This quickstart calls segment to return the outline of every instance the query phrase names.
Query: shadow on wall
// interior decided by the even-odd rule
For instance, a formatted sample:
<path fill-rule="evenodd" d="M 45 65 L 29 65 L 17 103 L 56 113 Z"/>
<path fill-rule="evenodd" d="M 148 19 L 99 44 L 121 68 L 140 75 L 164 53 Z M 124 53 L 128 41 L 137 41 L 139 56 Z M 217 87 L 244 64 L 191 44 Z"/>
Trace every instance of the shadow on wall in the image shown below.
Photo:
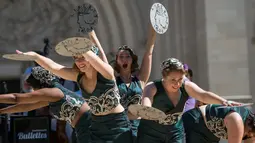
<path fill-rule="evenodd" d="M 139 62 L 140 64 L 144 53 L 148 26 L 150 22 L 149 19 L 149 15 L 150 9 L 153 3 L 158 2 L 162 3 L 168 11 L 170 24 L 167 32 L 162 35 L 157 35 L 157 39 L 153 56 L 153 64 L 151 78 L 154 79 L 160 77 L 160 73 L 158 70 L 160 62 L 169 57 L 175 57 L 179 58 L 183 61 L 189 61 L 189 64 L 193 67 L 195 72 L 197 72 L 196 64 L 197 62 L 197 57 L 194 52 L 196 47 L 196 36 L 194 36 L 196 29 L 196 3 L 189 1 L 167 0 L 161 1 L 163 0 L 67 0 L 63 3 L 61 0 L 49 1 L 32 0 L 18 1 L 12 1 L 4 0 L 0 6 L 0 17 L 1 21 L 0 26 L 0 53 L 12 53 L 17 49 L 22 51 L 37 50 L 41 50 L 41 39 L 47 37 L 50 39 L 53 46 L 63 39 L 74 36 L 88 36 L 85 34 L 78 34 L 77 30 L 78 30 L 76 21 L 69 21 L 70 14 L 73 13 L 73 9 L 85 2 L 89 2 L 95 6 L 99 14 L 99 22 L 95 30 L 100 41 L 106 53 L 115 52 L 120 45 L 129 45 L 139 57 Z M 55 51 L 53 51 L 49 57 L 58 62 L 71 63 L 71 59 L 57 55 Z M 13 65 L 14 62 L 0 58 L 0 64 Z"/>

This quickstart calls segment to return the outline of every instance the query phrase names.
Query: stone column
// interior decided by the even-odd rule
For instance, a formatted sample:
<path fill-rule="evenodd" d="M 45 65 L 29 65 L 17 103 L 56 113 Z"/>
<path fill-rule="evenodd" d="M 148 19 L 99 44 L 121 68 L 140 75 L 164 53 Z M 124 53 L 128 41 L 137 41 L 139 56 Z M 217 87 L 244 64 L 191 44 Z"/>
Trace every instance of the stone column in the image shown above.
<path fill-rule="evenodd" d="M 249 83 L 250 91 L 253 100 L 248 102 L 253 102 L 254 104 L 255 94 L 255 87 L 254 89 L 255 81 L 255 63 L 254 65 L 255 57 L 255 47 L 254 49 L 255 43 L 255 7 L 254 9 L 255 4 L 255 0 L 246 0 L 245 2 L 245 6 L 246 18 L 245 16 L 246 23 L 247 29 L 246 27 L 247 34 L 247 38 L 248 54 L 249 76 Z M 253 110 L 254 108 L 255 106 L 253 106 Z"/>
<path fill-rule="evenodd" d="M 226 98 L 235 100 L 240 99 L 250 99 L 251 97 L 249 82 L 250 81 L 249 72 L 248 56 L 247 31 L 246 18 L 245 5 L 245 1 L 235 0 L 204 0 L 205 16 L 205 37 L 206 46 L 205 46 L 207 54 L 208 77 L 209 89 L 214 92 Z M 196 8 L 199 10 L 202 6 Z M 200 0 L 197 2 L 201 2 Z M 198 35 L 200 34 L 198 31 Z"/>

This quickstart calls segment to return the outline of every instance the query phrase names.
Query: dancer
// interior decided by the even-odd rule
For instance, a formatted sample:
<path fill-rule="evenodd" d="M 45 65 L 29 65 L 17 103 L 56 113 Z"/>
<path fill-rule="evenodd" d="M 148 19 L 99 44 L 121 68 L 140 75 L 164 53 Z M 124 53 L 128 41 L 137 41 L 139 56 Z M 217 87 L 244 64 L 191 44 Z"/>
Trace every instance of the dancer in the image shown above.
<path fill-rule="evenodd" d="M 53 117 L 59 120 L 65 121 L 71 125 L 76 130 L 77 136 L 79 143 L 87 143 L 89 140 L 89 124 L 83 121 L 90 119 L 89 109 L 90 109 L 88 105 L 83 98 L 79 97 L 79 96 L 63 87 L 59 82 L 59 78 L 54 75 L 48 71 L 39 66 L 33 67 L 30 75 L 26 81 L 33 89 L 34 91 L 27 93 L 20 93 L 2 94 L 0 97 L 0 103 L 4 103 L 15 104 L 5 108 L 0 109 L 1 114 L 11 113 L 15 113 L 29 111 L 40 108 L 48 106 Z"/>
<path fill-rule="evenodd" d="M 222 139 L 227 139 L 229 143 L 240 143 L 244 140 L 248 142 L 249 140 L 255 142 L 255 116 L 248 108 L 244 107 L 231 107 L 217 108 L 221 105 L 208 104 L 210 105 L 204 105 L 198 108 L 195 108 L 184 113 L 182 117 L 186 135 L 186 143 L 218 143 Z"/>
<path fill-rule="evenodd" d="M 177 59 L 173 58 L 169 58 L 163 62 L 161 66 L 162 74 L 163 78 L 159 80 L 148 83 L 145 88 L 143 94 L 142 105 L 156 108 L 164 112 L 167 116 L 167 118 L 160 119 L 157 121 L 141 119 L 140 124 L 138 128 L 138 138 L 137 136 L 138 143 L 156 143 L 161 142 L 168 143 L 166 142 L 177 143 L 182 143 L 184 136 L 184 129 L 182 123 L 181 117 L 183 112 L 184 105 L 187 100 L 189 96 L 191 96 L 196 99 L 202 101 L 206 103 L 211 103 L 229 105 L 240 105 L 239 103 L 233 102 L 231 104 L 226 100 L 211 92 L 205 91 L 199 87 L 194 83 L 188 80 L 184 80 L 185 71 L 182 63 Z"/>
<path fill-rule="evenodd" d="M 116 80 L 120 94 L 121 98 L 121 103 L 123 107 L 127 110 L 129 105 L 134 104 L 140 104 L 141 102 L 142 93 L 143 89 L 149 78 L 151 72 L 152 60 L 152 56 L 154 45 L 156 38 L 156 33 L 151 24 L 150 23 L 149 29 L 147 45 L 147 48 L 143 58 L 142 64 L 140 69 L 138 69 L 138 57 L 134 54 L 133 50 L 129 48 L 130 47 L 123 45 L 125 46 L 120 47 L 116 55 L 115 65 L 114 67 L 115 71 L 120 75 L 116 77 Z M 128 115 L 131 123 L 132 131 L 134 139 L 134 141 L 137 135 L 137 130 L 140 120 L 132 120 L 133 116 L 129 112 Z M 134 72 L 138 73 L 136 74 L 132 73 Z"/>
<path fill-rule="evenodd" d="M 63 78 L 68 80 L 77 81 L 82 91 L 82 95 L 88 103 L 91 109 L 92 116 L 90 130 L 90 137 L 92 142 L 108 141 L 109 142 L 117 142 L 125 137 L 124 141 L 130 142 L 131 138 L 130 125 L 129 121 L 124 109 L 120 103 L 120 96 L 115 82 L 114 71 L 112 67 L 107 63 L 100 59 L 91 49 L 91 47 L 89 47 L 86 52 L 80 55 L 74 56 L 75 64 L 73 68 L 68 68 L 62 65 L 56 63 L 50 59 L 39 55 L 33 52 L 29 52 L 25 53 L 19 52 L 21 54 L 29 55 L 35 57 L 35 61 L 39 64 L 46 69 Z M 95 38 L 96 35 L 92 31 L 91 36 Z"/>

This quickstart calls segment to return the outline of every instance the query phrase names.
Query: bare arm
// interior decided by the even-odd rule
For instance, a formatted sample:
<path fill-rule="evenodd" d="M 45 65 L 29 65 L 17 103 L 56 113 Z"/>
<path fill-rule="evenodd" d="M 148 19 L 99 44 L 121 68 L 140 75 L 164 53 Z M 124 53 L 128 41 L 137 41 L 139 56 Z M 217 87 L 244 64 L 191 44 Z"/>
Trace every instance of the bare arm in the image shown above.
<path fill-rule="evenodd" d="M 149 82 L 145 87 L 143 92 L 142 101 L 142 105 L 150 107 L 152 106 L 154 95 L 155 95 L 157 90 L 153 82 Z"/>
<path fill-rule="evenodd" d="M 114 71 L 112 67 L 107 63 L 106 63 L 100 59 L 97 55 L 90 50 L 91 51 L 89 51 L 84 54 L 83 55 L 90 64 L 101 74 L 107 79 L 110 79 L 111 80 L 115 79 L 114 75 Z"/>
<path fill-rule="evenodd" d="M 190 96 L 204 103 L 217 104 L 225 104 L 223 103 L 227 101 L 227 100 L 211 92 L 207 91 L 206 91 L 202 89 L 194 83 L 189 81 L 186 81 L 185 84 L 185 89 Z"/>
<path fill-rule="evenodd" d="M 26 112 L 34 110 L 40 108 L 47 106 L 48 106 L 48 102 L 35 102 L 37 103 L 22 104 L 18 104 L 10 106 L 9 106 L 5 108 L 0 109 L 0 114 L 6 114 L 15 113 Z"/>
<path fill-rule="evenodd" d="M 241 117 L 238 113 L 234 112 L 232 113 L 231 113 L 224 118 L 226 119 L 224 119 L 228 134 L 228 143 L 241 143 L 242 141 L 243 136 L 244 132 L 244 127 L 243 122 Z"/>
<path fill-rule="evenodd" d="M 35 58 L 35 62 L 39 64 L 41 66 L 47 70 L 51 71 L 51 72 L 60 77 L 67 80 L 76 81 L 79 72 L 75 70 L 72 68 L 68 68 L 64 66 L 59 64 L 48 58 L 40 55 L 34 52 L 26 52 L 25 54 L 24 52 L 23 54 L 28 55 L 34 56 Z M 20 51 L 17 51 L 18 54 L 22 54 Z"/>
<path fill-rule="evenodd" d="M 156 39 L 156 33 L 151 24 L 150 24 L 149 28 L 149 32 L 146 46 L 147 48 L 145 53 L 143 57 L 143 59 L 140 70 L 139 69 L 138 75 L 137 75 L 140 80 L 141 80 L 143 86 L 144 88 L 144 86 L 147 82 L 150 76 L 152 63 L 152 57 L 154 46 Z"/>
<path fill-rule="evenodd" d="M 28 93 L 16 93 L 4 94 L 0 95 L 0 103 L 14 104 L 21 103 L 25 104 L 26 103 L 36 103 L 41 101 L 48 102 L 52 102 L 56 101 L 60 99 L 64 96 L 62 92 L 59 89 L 55 88 L 45 88 L 43 89 L 38 90 Z"/>
<path fill-rule="evenodd" d="M 89 33 L 90 40 L 94 43 L 96 44 L 96 45 L 99 49 L 99 57 L 106 63 L 108 63 L 108 61 L 104 51 L 98 39 L 94 30 L 93 31 Z"/>

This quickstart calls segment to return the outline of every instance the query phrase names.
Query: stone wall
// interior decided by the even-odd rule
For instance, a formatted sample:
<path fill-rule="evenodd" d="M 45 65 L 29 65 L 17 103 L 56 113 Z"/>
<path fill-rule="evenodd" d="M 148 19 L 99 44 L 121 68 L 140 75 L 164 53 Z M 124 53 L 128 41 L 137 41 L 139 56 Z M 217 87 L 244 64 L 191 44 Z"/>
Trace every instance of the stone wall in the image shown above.
<path fill-rule="evenodd" d="M 155 2 L 161 2 L 168 10 L 170 21 L 170 26 L 167 32 L 163 35 L 157 35 L 157 39 L 153 56 L 153 62 L 152 73 L 150 79 L 155 79 L 160 77 L 159 65 L 162 60 L 169 57 L 176 57 L 189 64 L 194 71 L 194 78 L 195 82 L 205 89 L 213 91 L 221 95 L 231 99 L 241 99 L 250 100 L 255 91 L 253 87 L 254 83 L 255 67 L 253 63 L 254 59 L 254 49 L 250 39 L 254 36 L 254 10 L 253 6 L 254 0 L 241 1 L 237 0 L 195 0 L 191 1 L 183 0 L 84 0 L 91 3 L 97 8 L 100 17 L 96 32 L 103 47 L 108 55 L 112 59 L 115 54 L 108 54 L 116 51 L 119 46 L 125 44 L 133 48 L 139 56 L 140 63 L 144 52 L 149 21 L 149 12 L 151 5 Z M 48 37 L 51 41 L 52 47 L 65 38 L 78 35 L 76 22 L 72 20 L 69 17 L 74 8 L 84 2 L 83 0 L 45 0 L 0 0 L 0 53 L 14 53 L 15 49 L 25 51 L 42 49 L 44 45 L 42 41 L 44 37 Z M 0 59 L 0 79 L 19 77 L 27 63 Z M 49 57 L 54 60 L 63 64 L 68 65 L 72 65 L 72 59 L 58 56 L 53 49 Z"/>
<path fill-rule="evenodd" d="M 43 37 L 47 37 L 51 40 L 53 48 L 59 41 L 69 37 L 77 35 L 77 26 L 75 22 L 70 20 L 69 16 L 74 8 L 78 5 L 83 3 L 83 1 L 75 0 L 68 0 L 64 2 L 57 0 L 48 1 L 44 0 L 27 0 L 23 1 L 19 0 L 12 1 L 4 0 L 1 5 L 0 12 L 0 46 L 0 53 L 13 53 L 17 48 L 23 51 L 34 50 L 38 50 L 42 49 L 44 45 L 42 41 Z M 133 48 L 135 52 L 140 56 L 139 61 L 141 61 L 144 52 L 149 21 L 149 11 L 152 4 L 158 1 L 152 0 L 93 0 L 87 0 L 97 8 L 100 17 L 98 25 L 96 29 L 97 34 L 106 52 L 106 53 L 113 52 L 121 45 L 126 44 Z M 195 35 L 196 28 L 194 16 L 195 16 L 194 4 L 192 2 L 188 2 L 176 0 L 171 0 L 169 1 L 161 1 L 169 11 L 170 21 L 170 29 L 163 35 L 158 35 L 154 54 L 153 67 L 151 79 L 160 77 L 159 71 L 157 69 L 161 61 L 168 57 L 173 56 L 181 59 L 195 67 L 196 63 L 196 54 L 194 54 L 196 43 L 194 33 Z M 19 76 L 20 62 L 6 60 L 4 59 L 0 59 L 1 66 L 11 69 L 15 72 L 7 72 L 3 69 L 0 73 L 0 77 L 5 78 Z M 69 65 L 72 63 L 71 59 L 56 55 L 53 49 L 50 57 L 59 62 Z M 184 5 L 185 9 L 181 7 Z"/>

